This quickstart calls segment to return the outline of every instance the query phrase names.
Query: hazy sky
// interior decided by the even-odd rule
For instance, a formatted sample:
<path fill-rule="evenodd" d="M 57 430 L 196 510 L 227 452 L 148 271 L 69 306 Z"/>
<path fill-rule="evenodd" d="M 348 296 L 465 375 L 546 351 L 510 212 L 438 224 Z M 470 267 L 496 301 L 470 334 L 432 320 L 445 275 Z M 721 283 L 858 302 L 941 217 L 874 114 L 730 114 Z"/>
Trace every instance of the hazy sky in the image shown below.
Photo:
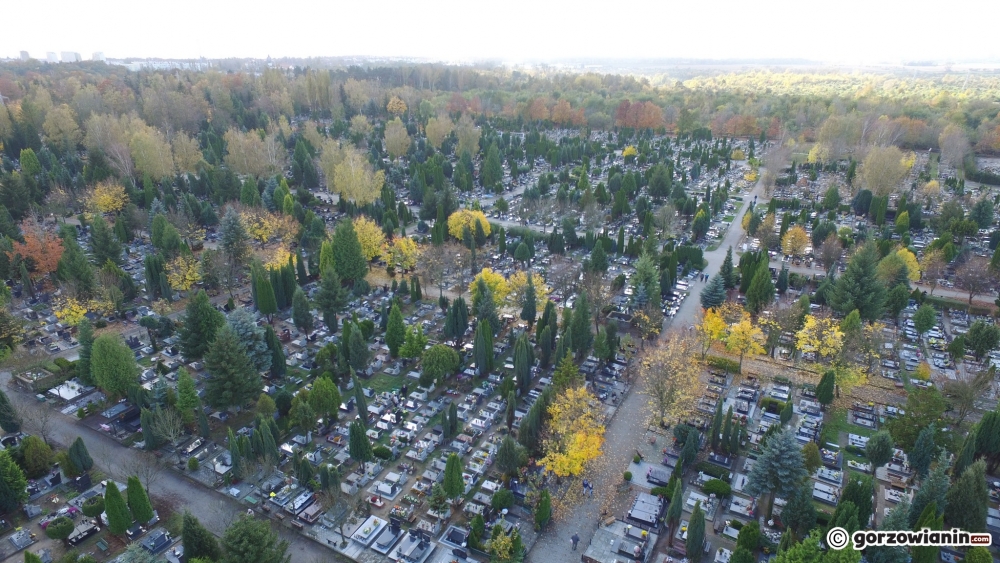
<path fill-rule="evenodd" d="M 169 2 L 122 0 L 47 0 L 31 2 L 9 0 L 3 10 L 6 23 L 0 36 L 0 57 L 16 57 L 21 49 L 42 60 L 47 51 L 77 51 L 87 60 L 97 50 L 109 57 L 191 58 L 370 55 L 427 57 L 449 61 L 491 58 L 512 62 L 528 59 L 579 57 L 803 58 L 832 62 L 892 62 L 929 59 L 940 60 L 1000 59 L 1000 45 L 990 29 L 1000 17 L 1000 3 L 995 0 L 951 0 L 943 3 L 924 0 L 846 0 L 826 3 L 797 0 L 635 0 L 628 2 L 508 0 L 490 2 L 454 0 L 292 1 L 254 0 L 174 0 Z"/>

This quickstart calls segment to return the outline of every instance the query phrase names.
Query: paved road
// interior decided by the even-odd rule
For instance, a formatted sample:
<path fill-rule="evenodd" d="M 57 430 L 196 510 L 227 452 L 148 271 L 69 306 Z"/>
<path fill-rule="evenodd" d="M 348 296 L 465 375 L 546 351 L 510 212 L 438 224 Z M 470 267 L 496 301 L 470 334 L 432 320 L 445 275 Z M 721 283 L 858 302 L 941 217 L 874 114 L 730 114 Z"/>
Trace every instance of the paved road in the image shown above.
<path fill-rule="evenodd" d="M 235 500 L 192 481 L 166 468 L 150 486 L 152 496 L 176 507 L 189 510 L 201 520 L 202 524 L 215 534 L 221 535 L 228 524 L 245 512 L 246 508 Z M 79 436 L 83 438 L 96 464 L 101 470 L 122 480 L 119 469 L 129 463 L 127 458 L 137 456 L 138 450 L 123 447 L 106 435 L 76 422 L 74 418 L 64 416 L 57 411 L 53 411 L 49 433 L 50 442 L 66 448 Z M 282 526 L 272 526 L 290 545 L 288 552 L 295 562 L 346 561 L 331 550 Z M 0 383 L 16 407 L 22 409 L 33 409 L 42 408 L 32 395 L 10 386 L 11 372 L 0 372 Z"/>
<path fill-rule="evenodd" d="M 587 497 L 578 505 L 573 507 L 571 515 L 556 521 L 550 529 L 534 545 L 528 560 L 567 563 L 579 561 L 597 527 L 605 500 L 602 493 L 610 494 L 621 481 L 623 472 L 638 449 L 644 437 L 649 417 L 649 400 L 645 392 L 645 381 L 640 377 L 619 408 L 618 413 L 608 426 L 605 437 L 604 454 L 585 475 L 595 485 L 596 493 L 591 497 Z M 704 272 L 714 274 L 722 266 L 728 246 L 735 246 L 744 237 L 740 219 L 749 207 L 746 203 L 736 217 L 722 242 L 717 249 L 704 255 L 708 265 Z M 695 282 L 691 283 L 691 295 L 685 300 L 674 318 L 665 320 L 665 332 L 672 327 L 683 329 L 696 323 L 700 309 L 699 293 L 705 282 Z M 745 199 L 747 203 L 763 193 L 763 186 L 759 182 Z M 570 539 L 574 533 L 579 534 L 581 541 L 576 551 L 572 551 Z"/>

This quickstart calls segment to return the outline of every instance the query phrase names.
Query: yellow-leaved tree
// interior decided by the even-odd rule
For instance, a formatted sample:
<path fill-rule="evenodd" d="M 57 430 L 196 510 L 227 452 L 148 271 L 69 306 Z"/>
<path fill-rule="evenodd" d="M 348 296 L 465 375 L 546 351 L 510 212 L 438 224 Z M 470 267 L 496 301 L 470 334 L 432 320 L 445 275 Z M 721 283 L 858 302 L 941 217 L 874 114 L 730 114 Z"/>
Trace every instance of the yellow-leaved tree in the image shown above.
<path fill-rule="evenodd" d="M 911 251 L 906 248 L 901 248 L 896 251 L 896 255 L 900 258 L 907 268 L 907 272 L 909 280 L 915 282 L 919 280 L 921 276 L 921 268 L 916 256 Z"/>
<path fill-rule="evenodd" d="M 371 219 L 364 215 L 360 215 L 354 219 L 353 223 L 365 260 L 369 262 L 382 254 L 383 246 L 385 242 L 385 235 L 381 228 Z"/>
<path fill-rule="evenodd" d="M 475 233 L 475 226 L 477 222 L 481 225 L 486 236 L 490 235 L 491 229 L 487 219 L 482 211 L 466 209 L 460 209 L 452 213 L 448 218 L 448 231 L 450 235 L 461 241 L 463 234 L 463 227 L 468 226 L 473 235 Z"/>
<path fill-rule="evenodd" d="M 407 110 L 407 106 L 405 102 L 399 97 L 394 95 L 390 100 L 387 105 L 387 111 L 392 114 L 398 116 L 404 114 Z"/>
<path fill-rule="evenodd" d="M 180 291 L 188 291 L 197 283 L 202 280 L 201 273 L 200 262 L 192 255 L 180 254 L 168 263 L 167 268 L 167 278 L 171 288 Z"/>
<path fill-rule="evenodd" d="M 703 360 L 714 342 L 722 341 L 728 328 L 727 324 L 720 314 L 719 314 L 715 308 L 704 311 L 701 322 L 696 325 L 696 330 L 697 340 L 700 345 L 701 356 Z"/>
<path fill-rule="evenodd" d="M 811 315 L 806 315 L 803 328 L 796 333 L 796 347 L 803 353 L 814 353 L 821 358 L 831 358 L 837 356 L 842 349 L 844 335 L 835 319 L 828 317 L 818 317 Z"/>
<path fill-rule="evenodd" d="M 585 464 L 601 455 L 605 429 L 601 421 L 602 410 L 599 401 L 583 386 L 574 388 L 570 387 L 555 397 L 548 409 L 550 419 L 546 427 L 547 438 L 544 445 L 546 454 L 540 463 L 547 470 L 561 477 L 578 475 L 583 471 Z"/>
<path fill-rule="evenodd" d="M 740 358 L 740 371 L 742 371 L 742 362 L 746 354 L 762 354 L 764 351 L 763 345 L 764 337 L 763 331 L 757 326 L 753 324 L 749 314 L 744 313 L 743 318 L 737 323 L 730 326 L 728 334 L 726 338 L 726 346 L 727 350 L 733 353 L 738 353 Z"/>
<path fill-rule="evenodd" d="M 799 256 L 803 255 L 805 249 L 809 243 L 809 236 L 803 227 L 796 225 L 787 230 L 781 241 L 782 250 L 786 255 Z"/>
<path fill-rule="evenodd" d="M 60 323 L 66 326 L 76 326 L 83 320 L 84 316 L 87 312 L 87 308 L 80 301 L 72 297 L 64 299 L 57 303 L 53 310 L 54 315 L 57 317 Z"/>
<path fill-rule="evenodd" d="M 703 392 L 704 386 L 700 381 L 701 365 L 692 359 L 699 342 L 683 331 L 675 331 L 667 336 L 666 341 L 663 345 L 649 349 L 640 360 L 639 375 L 646 380 L 646 393 L 650 398 L 650 404 L 660 423 L 682 418 L 693 411 L 698 396 Z"/>
<path fill-rule="evenodd" d="M 327 180 L 328 187 L 343 198 L 354 202 L 361 206 L 371 203 L 379 197 L 385 181 L 385 173 L 381 170 L 375 171 L 369 162 L 366 155 L 352 145 L 347 145 L 324 156 L 321 161 Z M 324 152 L 328 151 L 324 144 Z"/>
<path fill-rule="evenodd" d="M 509 283 L 502 275 L 489 268 L 483 268 L 470 285 L 469 290 L 472 296 L 472 302 L 476 302 L 478 295 L 478 280 L 483 279 L 493 295 L 494 302 L 498 308 L 503 306 L 511 290 Z"/>
<path fill-rule="evenodd" d="M 99 213 L 115 213 L 120 211 L 126 207 L 129 202 L 128 196 L 123 186 L 113 182 L 102 182 L 96 185 L 88 200 L 88 207 L 93 211 Z"/>
<path fill-rule="evenodd" d="M 391 243 L 387 245 L 388 253 L 392 264 L 404 270 L 411 270 L 416 267 L 417 262 L 420 256 L 420 250 L 417 244 L 409 237 L 394 237 Z"/>
<path fill-rule="evenodd" d="M 526 272 L 519 270 L 510 276 L 507 281 L 509 292 L 508 291 L 507 302 L 508 306 L 518 308 L 522 307 L 527 297 L 528 277 Z M 537 311 L 543 310 L 549 294 L 549 289 L 540 275 L 532 275 L 532 283 L 534 286 L 535 300 Z"/>

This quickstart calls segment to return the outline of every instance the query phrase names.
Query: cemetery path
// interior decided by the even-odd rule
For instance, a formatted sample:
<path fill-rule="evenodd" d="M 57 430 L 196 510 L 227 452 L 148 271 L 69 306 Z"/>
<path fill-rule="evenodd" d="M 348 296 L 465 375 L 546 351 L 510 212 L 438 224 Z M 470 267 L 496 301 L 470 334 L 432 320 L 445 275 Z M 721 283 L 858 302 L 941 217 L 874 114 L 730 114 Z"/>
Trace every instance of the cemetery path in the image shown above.
<path fill-rule="evenodd" d="M 542 561 L 555 563 L 580 561 L 602 519 L 608 517 L 622 518 L 621 502 L 630 502 L 632 498 L 621 498 L 633 494 L 623 488 L 623 473 L 628 467 L 634 455 L 643 450 L 649 450 L 649 440 L 653 435 L 648 432 L 649 400 L 645 392 L 645 381 L 640 377 L 621 404 L 606 430 L 603 456 L 594 462 L 583 475 L 595 486 L 593 496 L 581 497 L 578 490 L 579 486 L 573 487 L 565 500 L 569 502 L 576 501 L 571 507 L 565 508 L 546 533 L 541 535 L 529 554 L 527 561 Z M 718 248 L 703 255 L 708 264 L 704 271 L 713 274 L 722 266 L 729 245 L 734 247 L 742 240 L 744 233 L 740 222 L 749 207 L 749 202 L 763 193 L 763 185 L 759 182 L 744 199 L 745 203 L 736 216 Z M 700 309 L 699 293 L 707 283 L 695 280 L 691 285 L 690 295 L 684 301 L 675 317 L 664 319 L 664 334 L 672 327 L 684 330 L 697 322 Z M 579 534 L 581 541 L 574 552 L 570 539 L 575 534 Z"/>
<path fill-rule="evenodd" d="M 6 389 L 9 397 L 16 408 L 24 410 L 44 408 L 50 412 L 46 430 L 49 441 L 66 448 L 79 436 L 83 438 L 98 469 L 122 481 L 128 476 L 121 475 L 139 456 L 139 450 L 123 447 L 108 436 L 86 426 L 46 405 L 40 405 L 32 394 L 10 385 L 12 374 L 8 371 L 0 372 L 0 385 Z M 151 481 L 149 494 L 153 497 L 179 510 L 187 510 L 196 516 L 207 529 L 220 536 L 229 524 L 239 518 L 246 508 L 234 499 L 190 480 L 166 467 Z M 292 531 L 285 526 L 271 526 L 281 538 L 289 542 L 288 553 L 293 561 L 308 563 L 324 561 L 347 561 L 333 551 Z"/>

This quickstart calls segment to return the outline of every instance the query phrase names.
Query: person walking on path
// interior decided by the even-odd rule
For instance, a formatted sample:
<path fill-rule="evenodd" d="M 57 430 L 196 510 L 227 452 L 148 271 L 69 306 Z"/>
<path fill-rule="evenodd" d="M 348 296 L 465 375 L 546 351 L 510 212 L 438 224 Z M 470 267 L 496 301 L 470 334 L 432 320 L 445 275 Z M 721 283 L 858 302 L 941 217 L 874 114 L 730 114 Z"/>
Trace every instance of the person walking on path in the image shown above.
<path fill-rule="evenodd" d="M 575 551 L 577 548 L 577 543 L 578 545 L 580 539 L 578 534 L 576 533 L 575 532 L 571 538 L 572 549 Z"/>

